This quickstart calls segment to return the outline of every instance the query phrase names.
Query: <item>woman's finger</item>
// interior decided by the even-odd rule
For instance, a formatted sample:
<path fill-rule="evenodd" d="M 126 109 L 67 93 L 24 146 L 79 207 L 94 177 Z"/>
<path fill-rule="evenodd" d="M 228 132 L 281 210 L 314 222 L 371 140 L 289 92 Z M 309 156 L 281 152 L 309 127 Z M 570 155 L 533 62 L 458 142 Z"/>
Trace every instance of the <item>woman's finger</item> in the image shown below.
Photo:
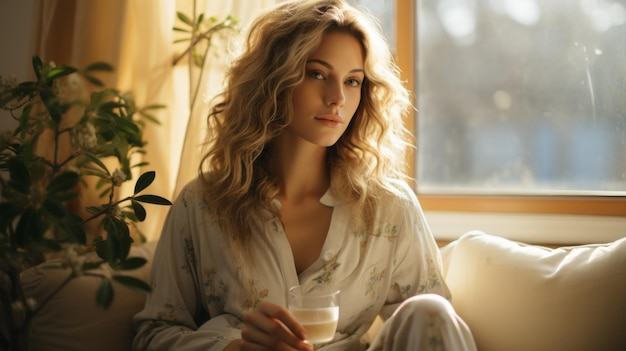
<path fill-rule="evenodd" d="M 287 310 L 280 306 L 267 302 L 260 304 L 257 310 L 244 315 L 244 327 L 242 330 L 242 339 L 246 342 L 264 346 L 272 350 L 312 350 L 311 346 L 304 341 L 305 337 L 304 329 L 293 317 Z M 294 333 L 301 335 L 297 337 Z"/>
<path fill-rule="evenodd" d="M 300 339 L 301 340 L 305 340 L 307 336 L 304 328 L 293 316 L 287 309 L 281 306 L 272 303 L 266 302 L 261 302 L 259 305 L 258 310 L 267 316 L 271 318 L 275 319 L 279 321 L 290 331 L 292 335 Z M 281 329 L 284 331 L 286 330 L 283 328 Z"/>

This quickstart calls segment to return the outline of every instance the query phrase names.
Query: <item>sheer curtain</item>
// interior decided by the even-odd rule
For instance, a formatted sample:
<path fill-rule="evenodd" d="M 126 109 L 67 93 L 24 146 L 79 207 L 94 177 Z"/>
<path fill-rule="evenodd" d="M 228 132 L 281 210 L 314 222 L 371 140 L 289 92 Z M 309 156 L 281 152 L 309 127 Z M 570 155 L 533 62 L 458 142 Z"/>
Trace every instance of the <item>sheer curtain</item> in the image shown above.
<path fill-rule="evenodd" d="M 224 43 L 210 51 L 193 113 L 189 114 L 189 73 L 186 58 L 173 67 L 173 58 L 185 49 L 174 44 L 174 33 L 172 29 L 176 24 L 176 12 L 180 11 L 191 17 L 195 1 L 196 14 L 205 13 L 205 18 L 215 16 L 220 19 L 230 15 L 238 19 L 242 29 L 262 10 L 279 0 L 235 0 L 227 1 L 193 0 L 92 0 L 88 1 L 72 0 L 38 0 L 35 5 L 36 14 L 33 50 L 45 60 L 82 67 L 99 60 L 108 62 L 116 68 L 114 74 L 103 77 L 106 85 L 115 87 L 124 92 L 132 92 L 138 106 L 161 104 L 167 107 L 154 113 L 160 122 L 160 126 L 148 122 L 145 130 L 146 153 L 141 161 L 149 162 L 136 175 L 153 169 L 157 174 L 155 182 L 148 188 L 149 192 L 174 200 L 183 185 L 196 176 L 202 151 L 201 146 L 204 136 L 204 126 L 211 97 L 220 91 L 228 57 Z M 148 217 L 138 226 L 148 241 L 157 240 L 168 209 L 164 206 L 148 205 Z M 85 201 L 97 201 L 96 194 L 83 194 Z M 131 192 L 133 185 L 129 184 L 122 192 Z"/>
<path fill-rule="evenodd" d="M 204 137 L 206 118 L 209 108 L 210 99 L 221 91 L 225 69 L 227 68 L 228 56 L 231 45 L 218 39 L 216 45 L 210 53 L 202 77 L 197 76 L 197 70 L 191 74 L 191 79 L 202 79 L 197 100 L 187 126 L 184 138 L 184 143 L 174 191 L 174 197 L 187 182 L 197 175 L 199 162 L 203 153 L 202 144 Z M 221 19 L 231 15 L 238 19 L 243 34 L 245 32 L 245 28 L 254 17 L 262 10 L 274 4 L 277 0 L 244 0 L 215 2 L 217 1 L 197 1 L 196 12 L 205 13 L 205 17 L 211 15 Z M 175 68 L 176 81 L 180 89 L 187 89 L 187 97 L 189 82 L 188 65 L 185 64 Z M 193 14 L 192 1 L 179 1 L 178 10 L 188 14 Z M 181 107 L 180 111 L 189 114 L 189 105 Z"/>

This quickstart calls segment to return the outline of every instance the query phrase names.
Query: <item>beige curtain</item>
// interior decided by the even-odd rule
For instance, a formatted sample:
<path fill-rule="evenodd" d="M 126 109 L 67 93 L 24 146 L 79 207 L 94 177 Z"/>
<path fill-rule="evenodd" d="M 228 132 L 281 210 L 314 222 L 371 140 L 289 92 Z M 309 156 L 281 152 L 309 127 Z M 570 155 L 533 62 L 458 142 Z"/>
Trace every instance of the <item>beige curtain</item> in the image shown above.
<path fill-rule="evenodd" d="M 192 80 L 201 79 L 199 98 L 195 105 L 185 133 L 183 149 L 173 195 L 177 196 L 183 186 L 197 175 L 199 162 L 203 153 L 202 144 L 204 140 L 206 118 L 210 105 L 210 99 L 222 90 L 223 84 L 224 72 L 227 67 L 229 50 L 233 48 L 229 43 L 218 40 L 215 49 L 209 54 L 210 58 L 205 67 L 202 77 L 198 77 L 198 70 L 192 70 L 191 76 L 188 72 L 188 64 L 177 68 L 177 76 L 179 82 L 189 86 L 189 76 Z M 201 1 L 203 6 L 196 6 L 197 13 L 205 13 L 205 16 L 212 15 L 221 20 L 230 14 L 239 20 L 239 25 L 242 30 L 242 34 L 245 33 L 245 28 L 259 12 L 278 1 L 272 0 L 237 0 L 235 1 Z M 194 13 L 190 1 L 179 1 L 178 11 L 189 14 Z M 183 106 L 181 111 L 189 113 L 188 106 Z"/>
<path fill-rule="evenodd" d="M 168 107 L 155 113 L 161 124 L 155 125 L 148 123 L 145 132 L 145 138 L 148 142 L 143 160 L 150 164 L 137 171 L 137 175 L 152 169 L 157 173 L 156 181 L 146 191 L 174 200 L 183 185 L 196 176 L 202 151 L 200 146 L 204 138 L 204 125 L 211 97 L 220 91 L 228 56 L 223 48 L 229 43 L 217 43 L 218 47 L 210 54 L 210 60 L 205 68 L 198 99 L 192 114 L 189 113 L 189 73 L 186 58 L 173 67 L 173 58 L 185 48 L 173 45 L 174 33 L 172 29 L 176 24 L 176 10 L 192 15 L 194 0 L 37 0 L 35 4 L 37 22 L 34 34 L 34 51 L 45 60 L 81 67 L 97 61 L 105 61 L 117 68 L 115 73 L 106 77 L 105 83 L 122 91 L 132 92 L 139 106 L 162 104 Z M 225 1 L 195 0 L 196 13 L 205 13 L 205 17 L 215 16 L 221 19 L 229 14 L 238 19 L 242 28 L 259 12 L 278 0 L 237 0 Z M 169 207 L 148 205 L 148 218 L 138 226 L 149 242 L 157 239 Z M 95 194 L 84 194 L 86 201 L 97 201 Z M 131 192 L 134 182 L 130 182 L 122 191 Z M 196 70 L 192 78 L 198 79 Z"/>

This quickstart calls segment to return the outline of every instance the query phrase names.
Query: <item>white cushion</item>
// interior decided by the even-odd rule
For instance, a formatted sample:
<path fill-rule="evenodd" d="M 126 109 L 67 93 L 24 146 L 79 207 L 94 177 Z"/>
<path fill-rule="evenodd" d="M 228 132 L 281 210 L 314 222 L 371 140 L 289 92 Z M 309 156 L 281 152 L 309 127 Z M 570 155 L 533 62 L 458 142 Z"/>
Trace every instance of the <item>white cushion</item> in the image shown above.
<path fill-rule="evenodd" d="M 102 280 L 98 277 L 84 275 L 73 279 L 48 300 L 32 321 L 29 342 L 32 350 L 61 351 L 131 351 L 133 334 L 132 317 L 144 307 L 146 294 L 133 290 L 114 282 L 114 299 L 112 305 L 105 311 L 96 306 L 96 292 Z M 27 296 L 31 297 L 41 304 L 70 274 L 69 269 L 53 268 L 58 265 L 58 261 L 50 261 L 26 271 L 22 274 L 23 288 Z M 148 282 L 151 261 L 156 244 L 156 242 L 132 246 L 129 257 L 144 257 L 149 263 L 138 269 L 123 273 Z M 105 264 L 98 272 L 103 273 L 112 270 Z"/>
<path fill-rule="evenodd" d="M 457 312 L 468 324 L 474 335 L 479 351 L 605 351 L 626 350 L 626 238 L 604 244 L 575 246 L 553 249 L 523 244 L 480 232 L 470 232 L 442 249 L 446 281 L 452 292 L 452 302 Z"/>

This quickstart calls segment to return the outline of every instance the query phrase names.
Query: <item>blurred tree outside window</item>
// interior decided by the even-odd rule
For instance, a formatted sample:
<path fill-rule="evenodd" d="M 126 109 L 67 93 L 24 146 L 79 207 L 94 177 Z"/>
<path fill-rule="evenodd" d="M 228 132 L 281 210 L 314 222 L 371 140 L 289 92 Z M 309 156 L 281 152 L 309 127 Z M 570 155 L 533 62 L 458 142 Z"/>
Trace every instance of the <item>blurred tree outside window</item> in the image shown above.
<path fill-rule="evenodd" d="M 626 11 L 626 2 L 606 0 L 415 0 L 415 56 L 416 132 L 417 148 L 415 164 L 416 187 L 420 194 L 571 195 L 624 195 L 626 191 Z M 392 48 L 405 43 L 395 43 L 396 0 L 354 0 L 378 17 Z"/>
<path fill-rule="evenodd" d="M 417 46 L 415 77 L 417 97 L 417 143 L 416 166 L 417 187 L 420 193 L 493 194 L 546 194 L 583 195 L 626 194 L 626 1 L 601 0 L 420 0 L 417 6 Z"/>

